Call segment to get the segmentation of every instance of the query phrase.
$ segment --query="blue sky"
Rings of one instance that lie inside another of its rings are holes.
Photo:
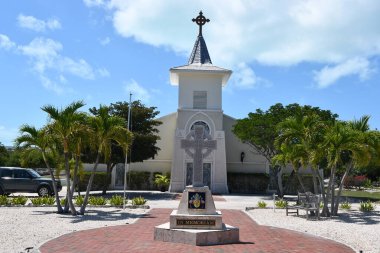
[[[177,111],[177,88],[169,84],[169,68],[186,64],[199,29],[190,21],[202,9],[205,16],[212,21],[204,27],[203,34],[214,65],[231,69],[233,74],[223,93],[223,108],[225,113],[236,118],[241,118],[258,108],[266,109],[277,102],[307,104],[331,110],[345,120],[350,120],[366,114],[371,115],[370,126],[380,130],[379,98],[380,94],[379,74],[380,36],[380,1],[342,1],[332,0],[310,1],[269,1],[217,0],[204,1],[168,0],[163,1],[151,0],[132,1],[112,0],[55,1],[35,0],[25,1],[15,0],[0,2],[0,142],[11,146],[20,126],[25,123],[40,127],[47,122],[47,115],[39,109],[47,103],[61,108],[76,100],[83,100],[86,104],[85,110],[91,107],[129,99],[129,91],[133,93],[133,99],[139,99],[148,106],[156,106],[162,115]]]

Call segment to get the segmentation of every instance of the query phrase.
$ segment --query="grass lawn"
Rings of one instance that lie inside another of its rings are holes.
[[[353,198],[357,198],[365,200],[380,201],[380,192],[375,192],[359,191],[355,191],[343,190],[342,192],[342,196],[350,197]]]

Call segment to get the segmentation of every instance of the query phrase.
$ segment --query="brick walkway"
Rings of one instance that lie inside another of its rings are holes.
[[[223,220],[226,223],[240,228],[240,243],[229,245],[205,246],[193,246],[189,245],[155,241],[153,239],[154,226],[164,223],[169,221],[169,215],[172,209],[152,209],[147,215],[140,219],[135,224],[100,228],[76,232],[64,235],[48,242],[42,245],[40,249],[41,253],[53,253],[74,252],[78,253],[97,252],[113,253],[120,252],[163,253],[200,252],[231,253],[229,252],[260,253],[279,252],[284,253],[288,252],[307,253],[317,252],[324,253],[337,253],[354,252],[352,249],[342,244],[326,239],[284,229],[262,226],[258,225],[247,215],[244,212],[235,210],[222,210]]]

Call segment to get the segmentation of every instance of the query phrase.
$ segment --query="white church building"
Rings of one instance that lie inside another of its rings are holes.
[[[202,26],[208,21],[204,21],[201,25],[198,21],[199,33],[196,39],[195,44],[187,64],[182,66],[170,68],[170,79],[171,85],[178,86],[178,111],[157,119],[163,123],[158,127],[160,139],[157,143],[160,150],[154,159],[146,160],[140,163],[131,163],[130,171],[171,172],[170,192],[182,192],[186,185],[192,185],[192,159],[181,147],[180,143],[196,125],[202,125],[205,129],[217,143],[217,147],[207,157],[203,157],[203,182],[210,188],[213,193],[228,193],[227,172],[252,173],[269,173],[269,165],[266,159],[258,153],[253,152],[251,147],[241,142],[231,131],[236,121],[234,118],[223,113],[222,100],[222,88],[226,86],[233,71],[213,65],[202,33]],[[113,186],[117,189],[117,182],[115,185],[115,171],[113,177]]]

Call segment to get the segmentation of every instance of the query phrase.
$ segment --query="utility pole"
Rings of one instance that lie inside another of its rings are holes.
[[[125,210],[126,204],[126,198],[127,178],[127,171],[129,170],[128,157],[128,147],[126,147],[125,160],[124,177],[124,191],[123,206],[123,210]],[[129,132],[130,126],[131,108],[132,104],[131,103],[132,93],[130,92],[129,102],[128,109],[128,113],[127,128]]]

